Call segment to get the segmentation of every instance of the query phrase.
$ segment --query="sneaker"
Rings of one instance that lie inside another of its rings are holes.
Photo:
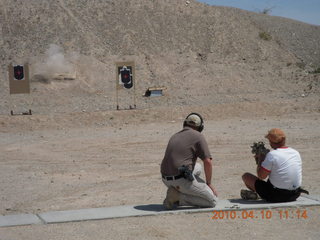
[[[242,199],[249,200],[257,200],[258,198],[258,194],[256,192],[249,190],[242,189],[240,193]]]
[[[167,195],[165,200],[164,200],[163,204],[165,208],[165,209],[170,210],[172,210],[174,208],[175,204],[177,204],[179,201],[179,192],[173,187],[169,187],[167,191]]]

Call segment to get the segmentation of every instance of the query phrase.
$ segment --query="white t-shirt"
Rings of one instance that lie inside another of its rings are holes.
[[[267,154],[265,159],[261,165],[263,169],[270,172],[269,179],[273,186],[282,189],[292,190],[296,189],[301,186],[302,178],[302,163],[301,158],[299,152],[289,147],[279,148],[275,150],[271,151]]]

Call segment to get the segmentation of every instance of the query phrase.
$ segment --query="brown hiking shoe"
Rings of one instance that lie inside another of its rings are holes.
[[[179,202],[179,195],[180,195],[178,191],[173,187],[169,187],[167,191],[167,195],[166,198],[163,203],[164,207],[168,210],[172,210],[177,202]]]
[[[240,193],[241,198],[247,200],[257,200],[259,198],[257,193],[250,190],[248,190],[242,189]]]

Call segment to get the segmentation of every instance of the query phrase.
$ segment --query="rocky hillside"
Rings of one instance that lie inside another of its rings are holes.
[[[173,0],[64,0],[52,1],[30,0],[0,0],[0,26],[1,30],[0,43],[1,68],[2,72],[0,80],[1,114],[7,114],[8,110],[29,106],[37,113],[61,112],[96,111],[114,109],[117,103],[124,108],[135,103],[139,108],[182,106],[198,106],[238,102],[264,102],[273,99],[293,98],[303,95],[317,96],[319,92],[319,75],[307,73],[320,66],[320,27],[305,24],[291,20],[263,15],[232,8],[209,6],[195,1]],[[7,67],[10,62],[19,63],[29,62],[31,70],[31,93],[28,97],[13,95],[9,96],[9,86],[7,76]],[[120,90],[117,99],[115,65],[116,61],[134,61],[136,66],[136,78],[135,91]],[[147,87],[162,86],[166,87],[165,96],[158,98],[142,97]],[[76,73],[76,80],[54,80],[53,75],[67,71]]]
[[[268,32],[279,45],[293,53],[302,63],[302,66],[308,66],[312,69],[317,69],[320,65],[320,26],[312,25],[280,17],[272,17],[262,14],[252,14],[252,18],[255,23],[264,31]]]

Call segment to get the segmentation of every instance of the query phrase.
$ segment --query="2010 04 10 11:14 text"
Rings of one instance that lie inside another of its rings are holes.
[[[306,209],[298,209],[290,210],[292,209],[288,209],[284,210],[252,210],[230,211],[221,211],[223,210],[212,211],[213,215],[211,219],[213,220],[232,219],[232,220],[237,219],[272,219],[276,218],[281,219],[306,219],[308,218],[308,214]]]

